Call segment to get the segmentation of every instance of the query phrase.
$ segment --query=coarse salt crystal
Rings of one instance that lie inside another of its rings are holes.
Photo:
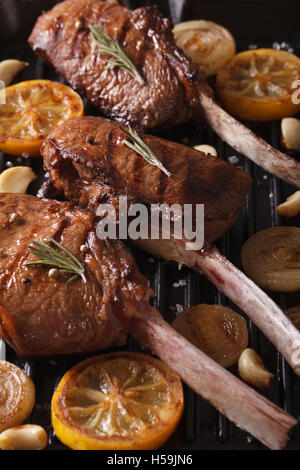
[[[179,313],[183,312],[184,309],[182,305],[180,304],[176,304],[176,311]]]
[[[234,156],[230,156],[228,159],[229,163],[233,165],[238,163],[239,162],[239,158],[237,156],[233,155]]]
[[[281,46],[281,49],[288,49],[290,46],[290,44],[284,41],[283,41],[280,46]]]
[[[272,48],[275,49],[280,50],[280,42],[279,44],[276,40],[272,45]]]

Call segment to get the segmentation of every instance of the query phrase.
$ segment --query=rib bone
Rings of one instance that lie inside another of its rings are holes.
[[[248,316],[270,340],[274,345],[283,355],[294,370],[296,374],[300,375],[300,333],[281,310],[268,295],[263,292],[260,288],[231,263],[214,247],[207,247],[201,251],[186,251],[183,245],[182,241],[158,240],[139,240],[134,242],[135,245],[155,255],[163,256],[166,259],[176,261],[184,264],[203,274],[222,292],[244,311]]]
[[[143,344],[151,350],[172,367],[192,389],[215,406],[220,412],[224,414],[241,428],[246,430],[266,445],[272,449],[280,449],[285,447],[288,437],[288,432],[297,422],[296,420],[238,379],[187,341],[163,320],[154,309],[145,304],[140,304],[140,316],[135,315],[131,318],[129,327],[133,335]]]
[[[285,181],[293,186],[300,187],[300,164],[294,159],[276,149],[239,122],[222,109],[205,91],[199,93],[199,97],[202,107],[203,114],[207,122],[218,135],[224,141],[234,149],[248,158],[264,169]]]

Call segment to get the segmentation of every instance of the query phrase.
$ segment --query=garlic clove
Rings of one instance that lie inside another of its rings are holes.
[[[41,450],[45,448],[47,444],[47,434],[45,430],[41,427],[36,425],[27,424],[29,425],[22,425],[10,428],[4,431],[0,435],[0,449],[5,450]]]
[[[238,364],[238,370],[239,374],[244,381],[258,388],[268,388],[275,376],[267,370],[264,365],[259,355],[251,348],[246,348],[242,353],[239,359]]]
[[[18,60],[12,59],[8,59],[10,60],[5,60],[1,62],[0,63],[0,80],[4,81],[6,86],[8,86],[12,81],[17,74],[27,66],[30,65],[26,62],[25,62]]]
[[[25,193],[30,183],[38,177],[36,175],[30,167],[21,166],[12,167],[7,169],[0,174],[0,193],[6,192],[7,193]]]
[[[213,155],[211,156],[217,157],[217,153],[216,149],[212,146],[204,144],[202,146],[202,144],[200,145],[196,145],[193,147],[194,149],[203,153]]]
[[[277,205],[277,210],[280,215],[284,217],[293,217],[297,216],[300,212],[300,191],[297,191],[288,197],[286,201],[278,206]]]
[[[288,151],[297,152],[295,151],[300,151],[300,120],[295,118],[287,117],[281,120],[281,138],[283,147]]]

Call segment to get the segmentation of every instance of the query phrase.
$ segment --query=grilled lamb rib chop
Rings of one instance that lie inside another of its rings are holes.
[[[83,205],[108,201],[118,204],[118,195],[127,195],[128,203],[137,201],[144,203],[165,203],[171,206],[175,203],[186,204],[194,204],[201,203],[205,205],[205,238],[210,243],[219,238],[234,222],[240,211],[252,181],[249,175],[242,170],[223,161],[182,145],[156,137],[143,135],[143,139],[150,147],[171,174],[170,179],[158,168],[149,164],[140,156],[121,142],[126,136],[115,122],[99,117],[86,116],[81,119],[70,119],[50,135],[42,149],[45,170],[50,172],[51,179],[56,189],[64,193],[69,200],[73,200]]]
[[[29,42],[35,52],[47,62],[53,64],[59,74],[63,75],[74,88],[87,95],[91,102],[106,116],[146,130],[175,125],[203,116],[216,133],[237,151],[243,154],[268,171],[293,185],[300,187],[300,164],[293,159],[272,147],[229,115],[217,105],[204,78],[193,64],[175,44],[172,34],[170,21],[161,17],[156,6],[144,7],[132,11],[122,6],[114,0],[104,2],[100,0],[65,0],[39,18],[29,38]],[[97,24],[110,36],[119,42],[144,78],[145,86],[141,84],[124,71],[116,67],[110,69],[106,69],[108,56],[103,56],[97,53],[98,45],[91,39],[89,27]]]
[[[133,260],[120,241],[101,241],[96,237],[94,216],[89,212],[73,208],[69,203],[38,199],[30,195],[0,194],[1,257],[0,262],[0,335],[22,356],[45,356],[94,351],[108,346],[115,342],[122,330],[129,331],[139,340],[164,360],[195,390],[242,428],[247,430],[271,448],[280,449],[286,445],[290,429],[297,423],[295,419],[240,381],[174,331],[148,303],[150,292],[147,281],[139,272]],[[46,241],[50,237],[58,241],[80,259],[84,265],[87,282],[78,279],[66,287],[64,276],[56,279],[49,278],[47,266],[25,266],[33,257],[29,249],[31,241],[42,239]],[[83,254],[80,250],[81,244],[86,244],[88,251]],[[12,222],[11,213],[17,213],[20,217]]]
[[[43,145],[41,151],[44,158],[44,167],[49,173],[52,185],[68,199],[94,209],[102,202],[117,205],[119,195],[127,196],[129,203],[164,203],[171,205],[177,202],[182,208],[184,204],[204,204],[206,242],[212,243],[228,229],[241,205],[250,184],[249,176],[241,170],[222,161],[184,146],[155,137],[143,135],[143,139],[155,153],[160,161],[172,173],[169,178],[159,169],[148,163],[134,151],[123,144],[124,134],[117,123],[98,117],[83,117],[68,120],[52,132]],[[275,303],[259,288],[219,253],[217,249],[207,245],[202,251],[185,250],[185,239],[136,240],[135,244],[155,255],[184,264],[207,276],[221,291],[235,302],[260,328],[286,358],[297,374],[300,374],[299,354],[300,334]]]
[[[136,268],[122,244],[99,243],[95,233],[93,214],[73,209],[71,203],[45,202],[32,196],[6,195],[0,194],[1,255],[0,264],[0,282],[1,290],[0,313],[0,335],[22,356],[45,356],[93,351],[110,346],[118,337],[123,327],[119,311],[127,295],[135,297],[138,302],[144,297],[149,298],[146,281],[137,273],[131,282],[132,272]],[[31,240],[46,240],[50,237],[61,243],[82,260],[79,247],[86,243],[91,250],[84,257],[87,273],[87,284],[80,282],[74,282],[67,286],[65,282],[69,276],[65,275],[56,280],[48,276],[48,269],[37,266],[25,266],[26,262],[38,260],[28,249]],[[10,216],[15,213],[19,215],[19,221],[9,222]],[[115,303],[114,298],[120,298],[119,303]],[[110,272],[109,278],[105,273],[105,269]]]

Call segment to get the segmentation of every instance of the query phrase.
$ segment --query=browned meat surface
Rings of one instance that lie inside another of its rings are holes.
[[[72,208],[71,204],[52,201],[44,201],[28,195],[0,194],[0,221],[1,243],[0,270],[0,334],[21,356],[48,356],[61,354],[65,355],[98,350],[109,346],[118,340],[121,331],[127,328],[123,321],[125,309],[130,316],[131,305],[143,300],[148,300],[150,293],[146,279],[139,273],[134,262],[121,242],[115,241],[100,241],[96,236],[93,216],[87,212]],[[31,240],[40,240],[47,241],[50,236],[67,248],[84,263],[87,281],[77,280],[66,286],[65,281],[70,276],[63,274],[57,279],[48,276],[49,268],[41,266],[25,266],[26,262],[38,260],[29,250]],[[9,222],[12,213],[19,213],[19,221]],[[86,253],[82,254],[79,247],[85,243],[89,249]]]
[[[242,428],[247,430],[271,448],[280,449],[286,445],[289,431],[297,424],[295,419],[239,380],[191,344],[171,328],[148,303],[149,291],[146,280],[139,273],[133,261],[121,243],[117,241],[101,242],[96,237],[94,227],[95,220],[90,213],[75,209],[68,203],[40,200],[32,196],[13,194],[0,194],[1,257],[0,262],[0,335],[22,356],[49,356],[93,351],[108,346],[117,340],[121,331],[127,331],[127,327],[141,344],[149,347],[176,371],[191,388],[201,395]],[[50,236],[59,241],[81,260],[84,265],[87,283],[80,279],[66,286],[63,278],[49,278],[47,266],[25,266],[34,256],[28,251],[31,240],[46,239]],[[84,242],[89,250],[84,255],[79,249]],[[14,213],[19,214],[19,219],[12,221],[9,216]]]
[[[54,66],[59,74],[63,75],[72,86],[86,95],[95,106],[106,116],[147,130],[167,126],[171,126],[197,118],[201,115],[220,137],[238,152],[246,156],[266,170],[295,186],[300,188],[300,164],[294,159],[272,147],[221,109],[214,100],[205,80],[194,65],[174,43],[169,20],[163,19],[155,6],[142,8],[132,11],[119,5],[115,0],[104,2],[100,0],[65,0],[39,18],[29,39],[29,43],[37,54]],[[98,25],[114,39],[118,41],[132,60],[145,80],[144,86],[126,72],[118,68],[106,69],[108,57],[97,53],[98,45],[90,38],[89,25]]]
[[[142,157],[122,143],[125,136],[117,123],[98,117],[83,117],[68,120],[51,134],[42,148],[45,170],[49,172],[52,184],[69,199],[85,205],[92,205],[102,202],[117,202],[118,195],[126,195],[129,202],[140,202],[149,204],[164,203],[171,205],[175,203],[184,204],[204,204],[205,218],[205,234],[207,242],[212,242],[218,238],[232,225],[240,210],[251,183],[251,178],[243,171],[220,160],[179,144],[155,137],[143,135],[143,139],[151,148],[166,168],[172,173],[168,178],[161,170],[145,161]]]
[[[151,165],[122,143],[124,136],[118,125],[103,118],[83,117],[67,121],[54,131],[46,141],[42,149],[46,169],[55,188],[75,202],[93,207],[100,202],[108,202],[117,204],[117,195],[127,195],[129,202],[136,202],[177,204],[204,204],[206,241],[211,242],[224,233],[234,220],[241,206],[250,184],[250,178],[242,171],[214,157],[209,157],[189,148],[151,136],[142,136],[171,174],[169,178],[160,170]],[[240,271],[232,265],[214,249],[208,247],[203,251],[185,250],[184,238],[169,240],[142,239],[134,241],[139,247],[155,255],[187,265],[207,276],[216,286],[245,312],[269,338],[299,375],[300,369],[297,360],[300,341],[300,334],[275,303]]]
[[[101,112],[112,118],[146,128],[156,128],[162,125],[173,125],[190,119],[193,113],[193,108],[198,102],[195,92],[191,87],[191,83],[198,78],[198,72],[180,50],[174,44],[169,21],[161,17],[156,6],[145,7],[132,11],[119,5],[117,1],[81,0],[68,0],[57,5],[50,11],[40,17],[30,37],[29,41],[35,52],[48,62],[53,64],[59,74],[63,75],[74,88],[85,93],[93,104],[99,108]],[[143,77],[146,85],[141,85],[126,72],[117,68],[106,70],[108,57],[96,53],[99,46],[91,39],[89,27],[98,24],[110,36],[119,42],[132,60]],[[76,27],[76,23],[81,25]]]

